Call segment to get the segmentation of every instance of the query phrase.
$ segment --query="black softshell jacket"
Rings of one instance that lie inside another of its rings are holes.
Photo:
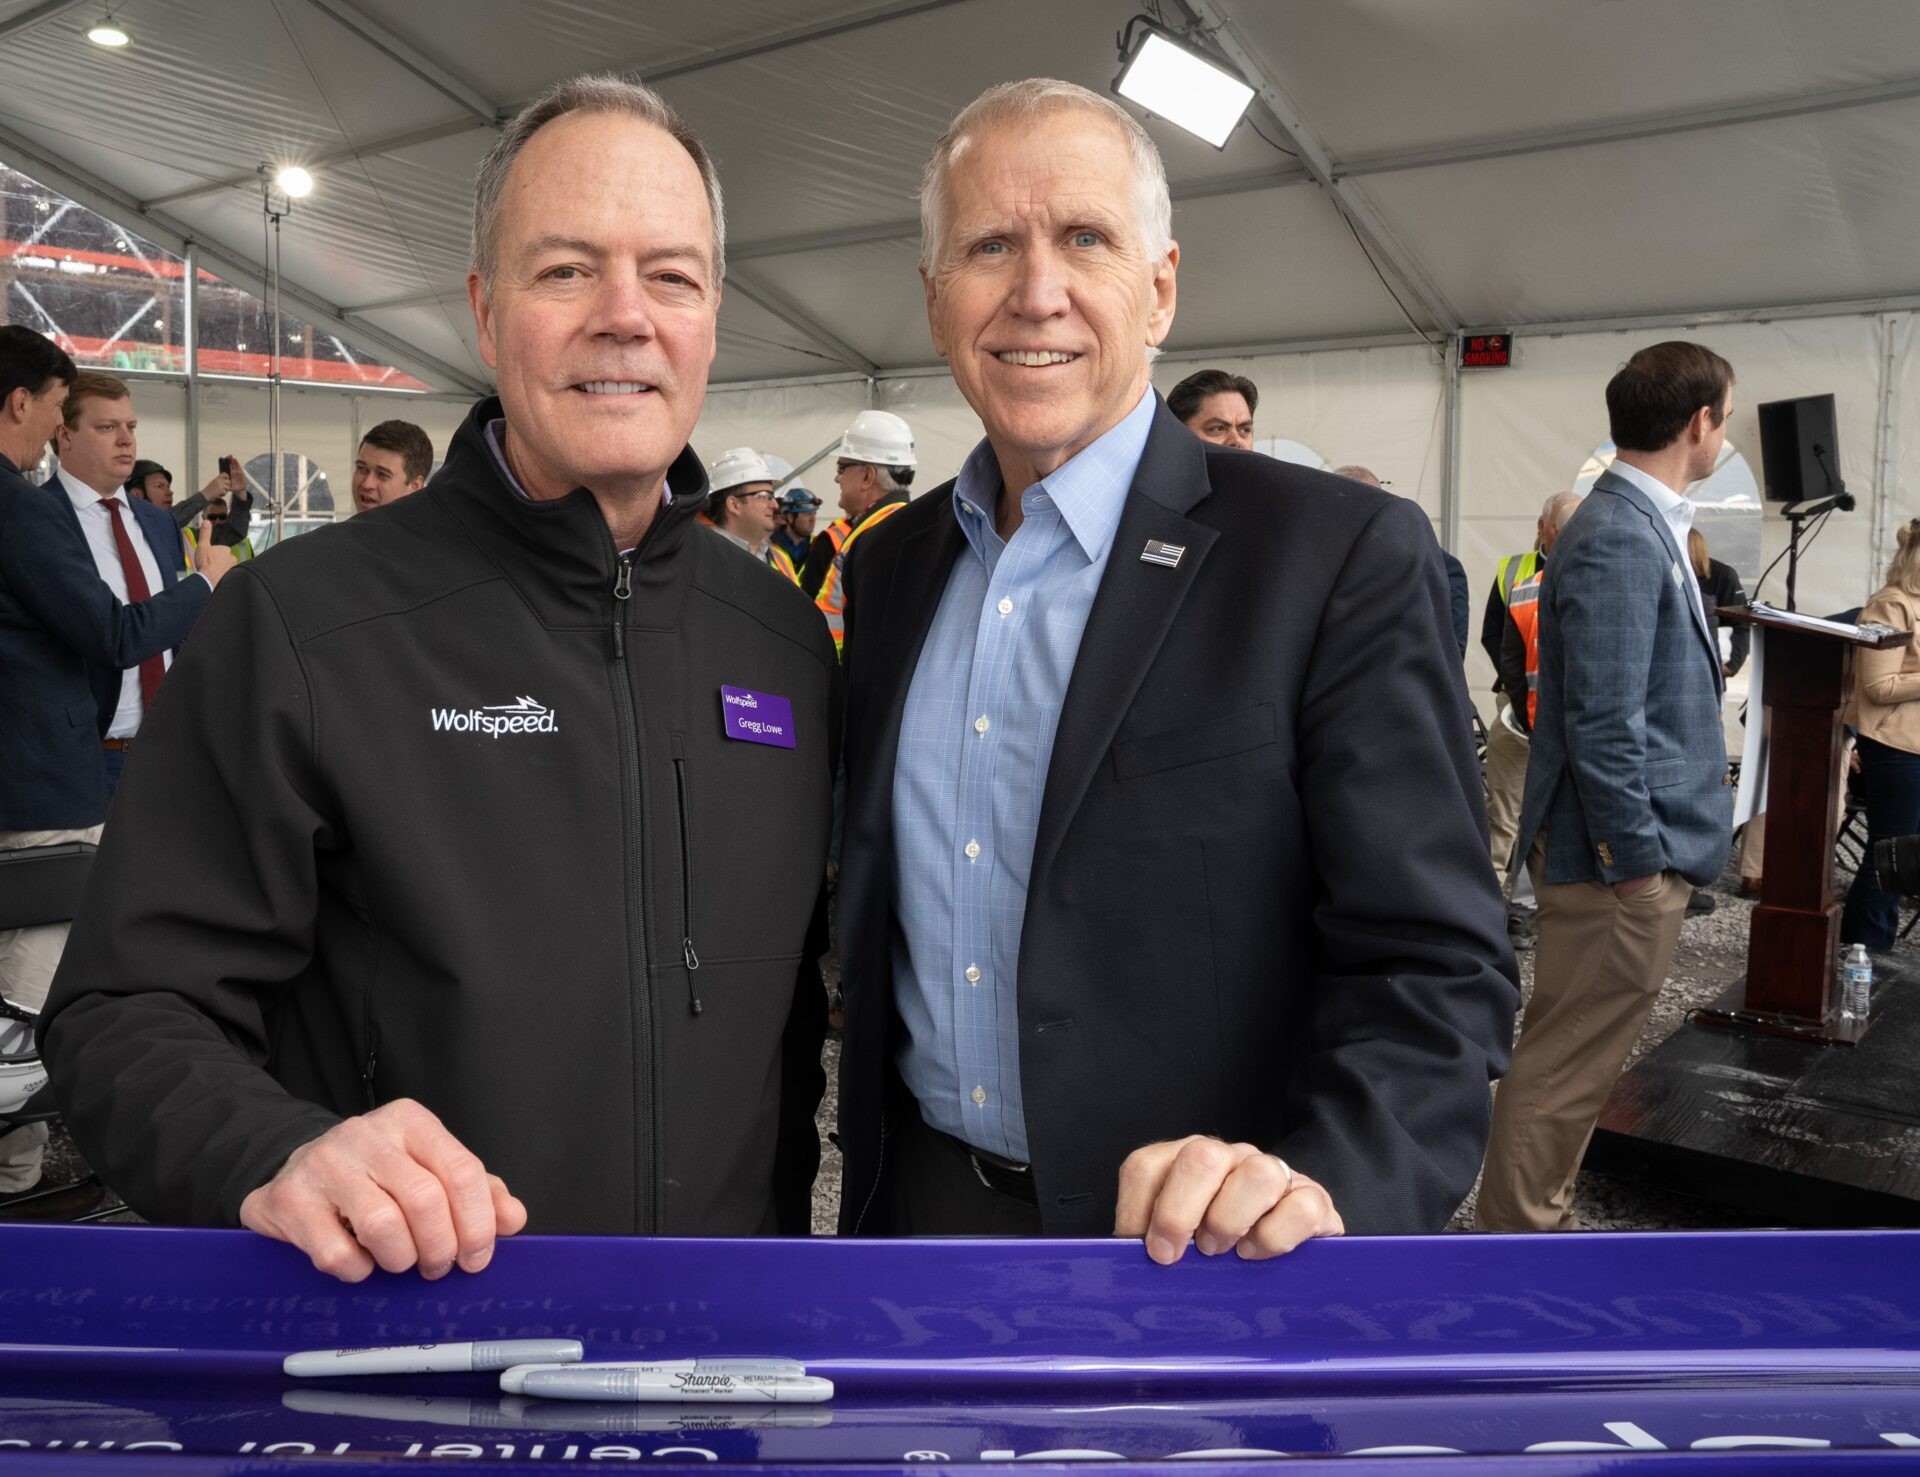
[[[244,1197],[338,1119],[404,1096],[422,1101],[527,1204],[532,1232],[732,1235],[773,1230],[776,1143],[814,1140],[820,1001],[795,992],[820,893],[828,839],[838,676],[834,648],[817,610],[799,591],[698,522],[706,478],[690,450],[668,472],[674,497],[624,563],[589,492],[530,503],[508,485],[483,435],[501,407],[489,399],[467,417],[441,474],[414,496],[277,548],[227,576],[144,724],[50,1001],[41,1036],[64,1116],[86,1157],[147,1217],[233,1225]],[[723,685],[792,702],[794,748],[723,738]]]

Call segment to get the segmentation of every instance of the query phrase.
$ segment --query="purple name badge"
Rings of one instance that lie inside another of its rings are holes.
[[[728,739],[791,749],[796,747],[791,701],[786,698],[725,685],[721,689],[723,717],[723,734]]]

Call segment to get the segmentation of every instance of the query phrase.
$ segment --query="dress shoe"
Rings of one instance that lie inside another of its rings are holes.
[[[42,1181],[21,1191],[0,1193],[0,1221],[70,1221],[105,1207],[111,1199],[110,1192],[96,1179],[90,1177],[70,1185],[50,1189]]]
[[[1763,878],[1759,876],[1742,877],[1739,890],[1741,898],[1756,899],[1761,897],[1762,892]]]
[[[1692,892],[1685,910],[1687,916],[1698,916],[1712,913],[1717,906],[1717,901],[1710,891],[1696,888]]]

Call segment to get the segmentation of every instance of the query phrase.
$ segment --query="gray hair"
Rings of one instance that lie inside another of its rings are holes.
[[[717,279],[725,276],[725,228],[722,189],[712,159],[695,131],[652,89],[612,74],[582,74],[554,84],[507,123],[481,163],[476,178],[471,253],[471,261],[489,299],[498,263],[498,217],[508,175],[520,152],[542,127],[573,112],[629,115],[662,129],[692,157],[704,184],[712,218],[712,265]]]
[[[1584,500],[1583,495],[1570,491],[1555,494],[1547,500],[1542,516],[1557,532],[1563,530]]]
[[[922,235],[920,265],[930,271],[944,245],[947,222],[947,183],[952,164],[970,147],[977,129],[1008,121],[1030,121],[1044,112],[1076,108],[1104,117],[1123,133],[1132,157],[1135,186],[1135,218],[1149,259],[1156,264],[1166,257],[1172,241],[1171,203],[1164,165],[1154,141],[1138,121],[1114,101],[1077,84],[1050,78],[1031,78],[990,87],[959,113],[942,135],[924,169],[919,196]]]

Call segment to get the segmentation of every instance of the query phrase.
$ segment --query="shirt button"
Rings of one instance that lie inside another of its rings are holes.
[[[989,731],[990,723],[988,716],[982,715],[976,719],[973,726],[976,733],[984,735]]]
[[[1003,596],[996,607],[1002,617],[1012,614],[1014,603],[1010,597]]]
[[[978,966],[970,964],[965,971],[965,978],[969,984],[977,984],[982,977],[982,973]]]
[[[976,1086],[970,1095],[972,1102],[977,1106],[984,1106],[986,1099],[986,1095],[983,1087]]]
[[[982,848],[976,840],[969,840],[964,849],[964,853],[968,860],[976,860],[981,853]]]

